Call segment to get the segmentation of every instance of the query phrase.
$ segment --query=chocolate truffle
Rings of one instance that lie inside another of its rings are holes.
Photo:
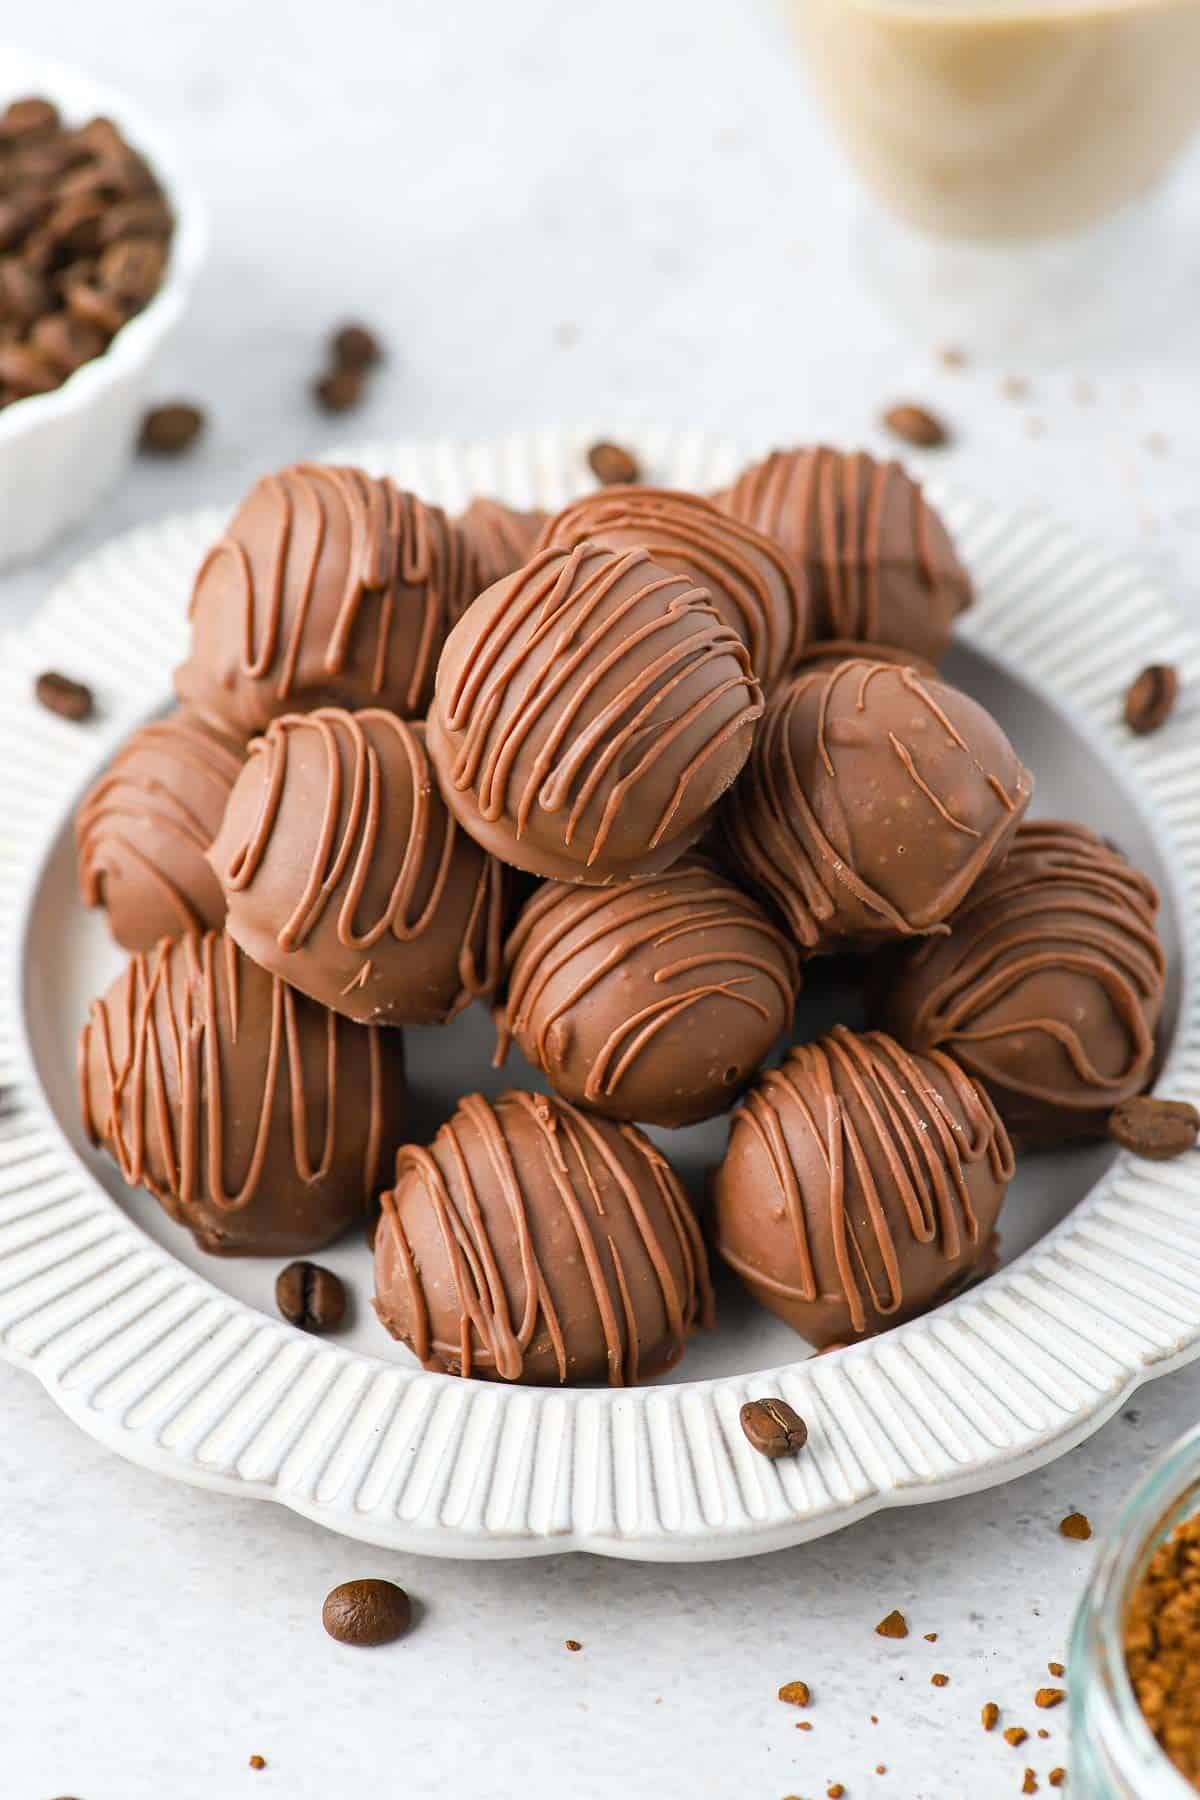
[[[895,462],[879,463],[864,452],[847,454],[821,447],[777,451],[745,470],[727,491],[714,497],[722,509],[778,541],[810,589],[810,636],[880,642],[909,650],[937,665],[946,649],[954,618],[972,599],[972,585],[941,519],[925,500],[918,484]]]
[[[570,548],[587,539],[614,549],[644,548],[658,566],[682,575],[710,593],[718,613],[746,644],[755,673],[766,688],[791,667],[807,636],[807,589],[777,544],[697,495],[646,487],[599,490],[576,501],[545,523],[539,544]]]
[[[409,1146],[398,1153],[396,1187],[385,1195],[375,1240],[376,1308],[384,1325],[432,1371],[538,1385],[587,1384],[624,1385],[651,1379],[675,1365],[693,1328],[711,1323],[712,1303],[703,1241],[686,1197],[665,1159],[636,1128],[591,1117],[543,1095],[509,1091],[492,1104],[476,1093],[465,1098],[428,1148]]]
[[[982,1272],[992,1247],[993,1227],[1014,1167],[1009,1139],[986,1094],[949,1056],[912,1054],[881,1032],[858,1035],[838,1026],[828,1038],[792,1050],[781,1068],[766,1073],[732,1118],[728,1148],[714,1181],[717,1250],[759,1300],[818,1348],[882,1330],[929,1308]]]
[[[244,758],[244,743],[192,709],[185,707],[136,731],[80,803],[75,825],[80,890],[85,905],[104,907],[113,936],[127,950],[149,949],[162,938],[221,926],[225,912],[224,895],[205,858]]]
[[[470,591],[476,595],[521,567],[530,559],[548,515],[542,510],[518,510],[492,498],[481,496],[472,500],[457,522],[467,542],[471,570]]]
[[[477,996],[491,993],[499,978],[507,871],[463,832],[443,803],[427,759],[423,728],[380,710],[321,709],[272,721],[265,735],[253,742],[209,857],[229,903],[228,933],[249,956],[314,999],[363,1023],[445,1023]]]
[[[751,899],[697,855],[687,855],[662,875],[600,889],[548,882],[526,903],[506,947],[506,1030],[562,1097],[614,1118],[670,1127],[684,1126],[725,1111],[790,1023],[799,980],[798,960],[790,942]]]
[[[446,801],[469,833],[501,859],[534,874],[595,884],[667,868],[705,830],[712,807],[737,776],[748,754],[763,702],[742,641],[720,619],[707,592],[657,566],[644,550],[616,552],[586,542],[569,551],[547,549],[477,599],[450,635],[438,669],[435,701],[428,720],[428,745]]]
[[[775,904],[802,947],[825,951],[851,949],[935,930],[955,910],[987,867],[1003,856],[1030,797],[1033,782],[995,721],[968,695],[906,667],[859,660],[799,677],[770,701],[746,776],[722,810],[723,847],[735,871]]]
[[[432,694],[435,669],[447,632],[471,599],[466,539],[440,510],[359,469],[298,464],[257,482],[201,565],[191,599],[191,651],[174,676],[178,695],[223,717],[246,734],[263,730],[273,717],[326,705],[383,706],[405,717],[422,716]]]
[[[1164,1001],[1165,959],[1155,926],[1158,897],[1151,883],[1083,826],[1061,822],[1030,822],[1018,828],[1006,863],[985,875],[950,921],[950,933],[882,957],[873,982],[877,1014],[900,1039],[917,1051],[946,1050],[986,1087],[1011,1133],[1024,1145],[1048,1145],[1087,1135],[1103,1135],[1108,1114],[1117,1103],[1142,1091],[1151,1079],[1155,1055],[1154,1033]]]
[[[137,953],[103,997],[94,1002],[78,1047],[83,1117],[89,1139],[110,1151],[128,1185],[148,1188],[172,1219],[188,1227],[202,1249],[217,1253],[298,1254],[319,1249],[366,1215],[403,1136],[406,1096],[401,1034],[354,1024],[301,995],[245,957],[225,932],[162,941],[151,953]]]
[[[909,651],[878,643],[873,644],[855,640],[827,639],[807,644],[796,658],[795,673],[804,674],[833,669],[845,661],[874,661],[915,668],[922,676],[937,677],[937,670],[933,664]]]

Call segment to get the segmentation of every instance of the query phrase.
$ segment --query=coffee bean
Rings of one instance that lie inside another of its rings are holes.
[[[60,116],[54,104],[43,97],[31,96],[11,101],[0,117],[0,137],[12,141],[46,135],[60,127]]]
[[[740,1409],[740,1421],[747,1439],[756,1450],[772,1460],[797,1453],[807,1442],[808,1431],[805,1422],[788,1403],[776,1397],[768,1397],[745,1403]]]
[[[47,671],[38,676],[35,685],[35,697],[42,706],[59,716],[74,722],[81,722],[91,717],[94,710],[94,697],[89,687],[55,671]]]
[[[156,292],[161,283],[166,261],[166,252],[161,242],[147,237],[131,237],[110,243],[100,256],[97,267],[97,279],[102,288],[140,310]]]
[[[39,318],[30,331],[29,343],[44,359],[64,377],[102,353],[107,345],[107,337],[97,328],[83,323],[65,312],[54,312]]]
[[[636,458],[632,452],[614,443],[601,441],[592,445],[586,454],[589,466],[599,482],[604,485],[637,484],[641,479],[640,467]]]
[[[342,325],[331,337],[331,352],[334,365],[339,368],[366,369],[379,363],[383,358],[383,350],[379,341],[369,328],[357,322]]]
[[[1124,718],[1131,730],[1140,735],[1146,735],[1158,729],[1171,713],[1178,695],[1179,681],[1177,670],[1170,664],[1151,664],[1141,671],[1127,690],[1124,705]]]
[[[1108,1117],[1108,1133],[1122,1147],[1149,1160],[1160,1161],[1170,1160],[1193,1148],[1200,1132],[1200,1112],[1192,1104],[1147,1096],[1139,1096],[1121,1102]]]
[[[40,221],[45,208],[38,198],[25,194],[17,193],[0,197],[0,251],[8,251],[16,248]]]
[[[172,216],[165,200],[159,193],[124,200],[108,206],[100,227],[100,241],[102,245],[112,244],[123,238],[156,239],[169,237],[172,227]]]
[[[128,303],[92,281],[73,276],[63,282],[63,297],[66,308],[72,315],[87,324],[93,325],[111,337],[118,331],[131,315]]]
[[[46,231],[52,240],[69,252],[89,254],[99,249],[101,242],[101,226],[107,210],[106,201],[99,195],[76,194],[56,203],[46,221]]]
[[[29,326],[47,310],[50,304],[50,291],[44,277],[21,256],[10,254],[0,258],[0,318],[5,322]]]
[[[287,1265],[277,1277],[275,1293],[278,1310],[288,1322],[306,1331],[320,1333],[336,1329],[343,1319],[346,1299],[345,1290],[340,1278],[327,1268],[299,1259]]]
[[[351,410],[359,404],[363,396],[364,380],[361,370],[350,367],[340,367],[317,379],[313,386],[313,393],[318,403],[326,412],[339,413]]]
[[[411,1623],[412,1613],[411,1602],[403,1589],[388,1580],[367,1578],[345,1583],[333,1589],[325,1599],[322,1614],[322,1622],[327,1633],[341,1643],[362,1647],[374,1647],[390,1642],[404,1635]]]
[[[944,446],[950,439],[950,433],[942,421],[935,415],[923,407],[912,403],[903,403],[892,406],[883,415],[883,423],[889,431],[909,444],[927,448]]]
[[[60,384],[60,376],[35,349],[26,344],[11,343],[0,346],[0,383],[12,398],[25,398],[51,391]]]
[[[177,455],[189,449],[204,427],[205,416],[201,409],[187,402],[173,402],[151,409],[144,415],[138,446],[143,452],[160,455]]]

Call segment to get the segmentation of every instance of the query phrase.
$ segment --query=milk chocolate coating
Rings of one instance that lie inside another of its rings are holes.
[[[801,676],[770,700],[746,774],[721,811],[722,850],[737,874],[774,902],[802,947],[823,951],[850,949],[934,930],[956,909],[988,866],[1003,856],[1032,793],[1032,780],[997,723],[968,695],[906,667],[862,660]]]
[[[808,643],[795,659],[795,674],[805,674],[830,670],[847,661],[873,661],[914,668],[922,676],[937,677],[937,669],[933,664],[909,651],[880,643],[869,643],[858,640],[825,639]]]
[[[718,1252],[759,1300],[818,1348],[876,1332],[926,1310],[964,1284],[982,1266],[1014,1164],[1008,1137],[985,1092],[947,1055],[914,1056],[881,1032],[859,1035],[838,1026],[827,1039],[792,1050],[781,1068],[767,1072],[733,1116],[727,1152],[713,1182]]]
[[[808,589],[775,542],[696,495],[644,486],[600,490],[580,498],[545,523],[539,545],[570,548],[587,539],[619,550],[642,547],[659,567],[685,576],[689,582],[707,589],[719,614],[746,644],[754,673],[767,688],[792,666],[807,637]]]
[[[244,759],[244,744],[189,707],[180,709],[135,731],[77,809],[75,828],[80,890],[85,905],[104,907],[113,936],[127,950],[151,949],[160,939],[221,926],[226,902],[205,857]]]
[[[973,587],[941,519],[925,500],[918,484],[895,462],[878,463],[864,452],[848,454],[822,447],[777,451],[745,470],[728,490],[714,497],[720,508],[778,541],[810,589],[809,636],[880,642],[909,650],[937,665],[945,651],[955,616],[970,603]]]
[[[471,569],[470,589],[474,596],[524,565],[533,554],[540,533],[549,515],[540,510],[518,510],[490,497],[480,496],[472,500],[457,522],[467,542]]]
[[[200,566],[191,601],[192,642],[189,657],[175,672],[177,694],[222,716],[247,735],[264,729],[273,717],[326,705],[382,706],[404,717],[422,716],[432,694],[436,664],[448,631],[471,599],[466,539],[441,511],[358,469],[300,464],[259,480]]]
[[[626,1385],[654,1378],[677,1363],[691,1330],[712,1321],[712,1301],[703,1241],[685,1195],[665,1159],[636,1128],[594,1118],[546,1096],[510,1091],[491,1104],[478,1094],[467,1096],[427,1149],[410,1145],[399,1152],[395,1188],[386,1194],[375,1241],[376,1309],[389,1333],[407,1343],[428,1370],[537,1385],[590,1384]]]
[[[643,550],[615,552],[585,542],[569,552],[549,548],[477,599],[451,634],[440,662],[428,729],[429,749],[446,802],[469,833],[501,859],[538,875],[597,884],[666,868],[704,831],[711,809],[744,764],[763,702],[743,643],[720,619],[707,592],[658,567]]]
[[[1154,1033],[1164,1002],[1165,960],[1154,922],[1159,900],[1152,884],[1086,828],[1066,822],[1022,823],[1004,865],[987,873],[950,921],[950,933],[882,957],[873,981],[876,1014],[896,1036],[916,1050],[944,1049],[985,1085],[1012,1135],[1025,1145],[1048,1145],[1103,1133],[1110,1110],[1148,1085],[1155,1061]]]
[[[381,710],[321,709],[272,721],[265,736],[254,741],[208,858],[229,902],[228,932],[246,954],[314,999],[361,1023],[443,1023],[498,983],[503,937],[507,871],[461,830],[441,799],[427,758],[423,728]]]
[[[188,1227],[202,1249],[217,1253],[297,1254],[318,1249],[365,1216],[403,1136],[406,1100],[401,1034],[357,1025],[317,1005],[250,961],[224,932],[161,942],[151,953],[137,953],[103,997],[94,1002],[78,1046],[82,1109],[89,1139],[110,1151],[128,1185],[148,1188],[172,1219]]]
[[[758,905],[697,855],[688,855],[661,875],[602,889],[546,882],[525,905],[506,947],[507,998],[504,1034],[511,1033],[561,1097],[610,1117],[675,1128],[724,1112],[790,1023],[800,974],[795,950]]]

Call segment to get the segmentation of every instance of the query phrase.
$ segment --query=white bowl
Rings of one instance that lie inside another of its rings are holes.
[[[351,1317],[335,1339],[313,1339],[283,1322],[272,1298],[279,1257],[212,1258],[82,1137],[74,1042],[91,997],[105,988],[125,960],[78,898],[71,817],[79,796],[126,735],[169,696],[169,671],[187,648],[187,597],[197,561],[225,517],[214,508],[164,520],[114,541],[80,565],[29,624],[4,638],[0,667],[0,761],[8,783],[0,837],[0,1357],[28,1367],[70,1416],[110,1447],[156,1471],[234,1494],[272,1499],[365,1542],[457,1557],[515,1557],[572,1549],[650,1560],[706,1560],[783,1547],[841,1527],[878,1508],[930,1501],[1008,1480],[1080,1443],[1148,1379],[1200,1355],[1200,1151],[1171,1164],[1140,1161],[1107,1143],[1022,1159],[1001,1216],[1002,1267],[969,1293],[879,1336],[820,1358],[733,1283],[722,1281],[716,1330],[697,1335],[668,1381],[629,1390],[522,1388],[424,1373],[372,1316],[370,1252],[355,1232],[321,1255],[354,1295]],[[1108,833],[1160,884],[1171,967],[1160,1092],[1200,1101],[1200,799],[1196,779],[1200,641],[1155,586],[1059,526],[930,484],[979,590],[960,622],[948,669],[995,712],[1036,774],[1039,815],[1077,817]],[[358,445],[348,455],[453,510],[474,490],[550,509],[591,484],[584,453],[595,433],[519,435],[494,444]],[[405,1029],[418,1140],[469,1086],[542,1085],[517,1059],[494,1071],[488,1011],[473,1006],[448,1028]],[[695,433],[625,432],[652,480],[704,491],[727,483],[746,456]],[[751,1450],[737,1422],[742,1402],[765,1393],[786,1398],[810,1425],[805,1453],[773,1464]],[[1156,660],[1178,665],[1184,699],[1161,732],[1135,739],[1120,716],[1130,674]],[[58,666],[94,685],[96,718],[72,725],[34,704],[33,679]],[[723,1122],[654,1135],[693,1191],[723,1150]],[[814,1030],[815,970],[805,986],[803,1029]]]
[[[126,98],[59,62],[0,47],[0,104],[29,93],[52,99],[68,121],[81,123],[98,113],[110,117],[135,148],[145,154],[162,185],[176,221],[164,283],[146,308],[119,330],[106,352],[81,367],[53,392],[24,399],[0,411],[0,566],[37,552],[86,516],[122,473],[132,454],[156,359],[182,315],[208,240],[202,209],[178,180],[173,155],[154,125]]]

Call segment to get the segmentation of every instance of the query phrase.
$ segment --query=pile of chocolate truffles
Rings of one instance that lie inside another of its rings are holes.
[[[131,959],[83,1026],[80,1067],[87,1132],[207,1250],[272,1255],[311,1252],[357,1223],[373,1230],[377,1317],[433,1371],[508,1382],[622,1384],[662,1375],[714,1311],[704,1238],[756,1298],[818,1348],[846,1343],[932,1307],[990,1270],[1016,1143],[1050,1147],[1103,1132],[1109,1111],[1150,1082],[1165,974],[1153,886],[1084,825],[1025,821],[1033,780],[993,717],[936,673],[972,585],[942,522],[900,466],[822,448],[775,452],[718,495],[603,488],[548,518],[480,497],[457,519],[361,469],[297,465],[258,482],[200,565],[191,601],[191,650],[175,676],[178,710],[135,734],[79,808],[81,885]],[[517,1047],[551,1092],[466,1093],[429,1145],[407,1142],[403,1026],[444,1023],[477,1001],[494,1008],[500,1059]],[[803,976],[812,959],[836,954],[858,971],[874,1030],[806,1033]],[[674,1128],[730,1113],[727,1148],[699,1210],[642,1126]]]

